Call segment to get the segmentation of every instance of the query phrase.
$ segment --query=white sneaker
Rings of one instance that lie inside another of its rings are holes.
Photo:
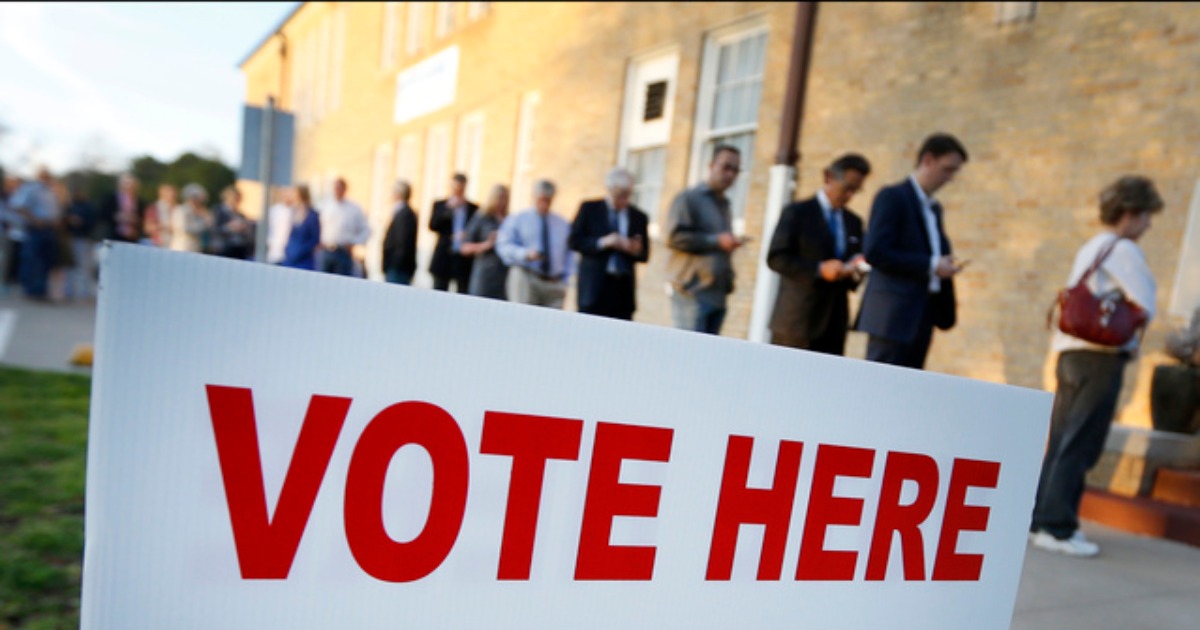
[[[1044,530],[1040,530],[1030,534],[1030,540],[1034,546],[1043,550],[1075,557],[1093,557],[1099,554],[1099,546],[1095,543],[1088,540],[1081,531],[1076,530],[1069,539],[1058,539]]]

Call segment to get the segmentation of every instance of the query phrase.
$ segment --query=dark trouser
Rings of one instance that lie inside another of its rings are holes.
[[[771,330],[771,344],[781,346],[808,350],[833,355],[844,356],[846,338],[848,330],[848,303],[844,295],[834,304],[834,308],[824,329],[813,335],[796,334],[789,330]]]
[[[57,251],[58,245],[54,229],[34,229],[27,229],[26,237],[21,251],[20,276],[20,281],[25,294],[30,297],[42,298],[47,296],[49,272],[57,262]]]
[[[585,306],[581,305],[578,312],[623,320],[631,320],[634,312],[634,275],[627,275],[605,274],[603,281],[601,282],[599,299],[595,303]]]
[[[1050,433],[1041,473],[1030,531],[1041,529],[1060,539],[1069,538],[1078,527],[1078,510],[1084,490],[1086,472],[1094,466],[1102,453],[1117,404],[1127,355],[1107,352],[1087,351],[1066,351],[1059,356],[1056,373],[1058,384],[1052,411]]]
[[[353,274],[353,263],[349,246],[341,246],[333,250],[325,249],[323,253],[322,271],[330,274],[349,276]]]
[[[869,336],[866,354],[866,359],[870,361],[923,370],[933,335],[933,299],[926,301],[926,306],[918,326],[917,334],[911,341],[903,342],[874,335]]]
[[[24,241],[18,240],[10,240],[9,244],[8,259],[5,271],[4,284],[9,285],[16,284],[19,280],[19,274]]]
[[[693,296],[675,292],[672,297],[672,314],[675,327],[684,330],[690,330],[707,334],[719,335],[727,310],[725,306],[714,304],[704,300],[700,300]]]
[[[385,272],[386,282],[391,283],[405,285],[411,285],[412,277],[411,273],[406,272],[395,269],[387,269]]]

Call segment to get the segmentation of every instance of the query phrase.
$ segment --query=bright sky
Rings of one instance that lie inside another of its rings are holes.
[[[88,156],[104,158],[109,169],[124,168],[131,157],[148,153],[166,162],[189,150],[217,156],[235,168],[240,160],[241,109],[245,82],[236,65],[295,7],[296,2],[153,3],[0,3],[0,128],[0,165],[21,172],[43,162],[59,173],[79,165]]]

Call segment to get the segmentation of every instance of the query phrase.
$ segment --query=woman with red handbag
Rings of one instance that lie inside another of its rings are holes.
[[[1084,490],[1086,473],[1099,460],[1114,416],[1125,365],[1138,349],[1140,330],[1155,314],[1156,284],[1137,241],[1149,229],[1152,215],[1162,210],[1164,204],[1152,181],[1142,176],[1122,176],[1100,194],[1100,218],[1106,229],[1083,245],[1076,256],[1067,286],[1059,300],[1063,313],[1053,339],[1053,349],[1059,353],[1056,372],[1058,384],[1052,412],[1049,440],[1043,463],[1031,527],[1031,541],[1036,548],[1078,557],[1098,555],[1099,547],[1079,532],[1078,511]]]

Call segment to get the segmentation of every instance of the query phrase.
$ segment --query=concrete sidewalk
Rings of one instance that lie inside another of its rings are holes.
[[[1012,626],[1013,630],[1193,630],[1200,627],[1200,548],[1135,535],[1088,523],[1083,530],[1103,547],[1099,558],[1077,559],[1046,553],[1028,546]],[[94,304],[47,305],[9,296],[0,298],[0,364],[43,370],[88,373],[89,369],[69,366],[68,359],[75,344],[93,341],[95,312]]]

